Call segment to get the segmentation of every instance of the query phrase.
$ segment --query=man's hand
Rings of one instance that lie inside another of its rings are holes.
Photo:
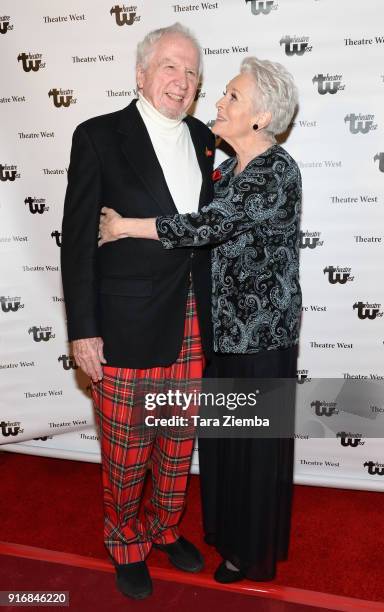
[[[101,365],[107,363],[104,357],[103,350],[103,341],[101,337],[95,337],[91,338],[79,339],[73,341],[73,355],[78,366],[91,378],[93,382],[99,382],[103,377],[103,373]]]

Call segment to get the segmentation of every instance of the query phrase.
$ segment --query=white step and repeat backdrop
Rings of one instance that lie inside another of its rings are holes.
[[[61,217],[72,133],[76,125],[87,118],[122,108],[135,97],[134,61],[136,44],[149,30],[179,21],[196,33],[204,50],[204,76],[194,114],[209,125],[215,116],[215,103],[229,79],[237,73],[242,58],[252,55],[282,62],[293,74],[300,90],[300,108],[285,146],[301,166],[304,188],[301,247],[301,273],[304,301],[298,389],[307,389],[312,378],[383,380],[384,300],[383,282],[384,262],[384,137],[383,1],[333,0],[221,0],[214,2],[138,0],[133,6],[106,0],[30,0],[2,0],[0,11],[0,51],[2,67],[0,86],[1,135],[0,148],[0,317],[1,339],[0,368],[0,441],[4,450],[95,461],[101,460],[87,381],[75,367],[67,342],[59,263]],[[299,483],[370,489],[384,489],[384,446],[381,439],[366,437],[362,430],[339,432],[331,424],[337,410],[319,393],[313,408],[323,420],[316,439],[297,432],[295,480]],[[379,396],[369,407],[371,421],[379,426],[384,420],[383,398]],[[217,164],[224,158],[219,151]]]

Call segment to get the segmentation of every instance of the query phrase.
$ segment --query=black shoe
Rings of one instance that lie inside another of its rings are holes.
[[[152,594],[152,581],[145,561],[141,561],[139,562],[124,564],[116,564],[115,568],[116,572],[116,581],[118,589],[123,595],[137,599],[143,599]]]
[[[225,559],[218,567],[214,574],[214,580],[220,583],[227,584],[236,582],[240,581],[244,579],[244,574],[240,571],[232,570],[227,568]]]
[[[194,545],[183,537],[181,535],[176,541],[170,544],[153,544],[153,547],[167,553],[170,561],[175,567],[184,571],[195,573],[201,571],[204,565],[203,558],[201,554]]]

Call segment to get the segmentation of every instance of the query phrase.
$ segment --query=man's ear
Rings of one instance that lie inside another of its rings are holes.
[[[136,81],[138,89],[142,89],[143,88],[144,80],[144,70],[142,66],[143,65],[138,65],[136,71]]]

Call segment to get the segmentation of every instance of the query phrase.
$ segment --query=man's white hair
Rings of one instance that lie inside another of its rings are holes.
[[[198,53],[198,73],[201,74],[202,70],[202,51],[200,45],[195,37],[190,30],[181,24],[177,22],[170,26],[154,30],[148,33],[141,42],[138,42],[136,54],[136,68],[141,67],[145,70],[147,68],[151,54],[154,50],[155,45],[163,36],[177,34],[189,40],[195,47]]]
[[[292,76],[281,63],[265,60],[261,60],[255,57],[247,57],[241,62],[240,72],[250,74],[255,82],[255,96],[254,103],[256,111],[267,111],[271,112],[272,118],[270,124],[264,129],[273,136],[283,133],[287,129],[294,114],[298,99],[298,92]]]

